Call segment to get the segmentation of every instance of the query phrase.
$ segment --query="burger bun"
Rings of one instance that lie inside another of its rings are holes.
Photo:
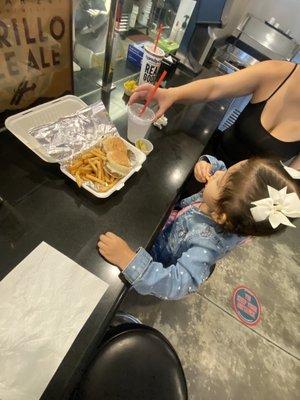
[[[127,155],[127,150],[126,152],[118,150],[113,150],[115,151],[110,151],[106,153],[107,158],[105,166],[104,166],[107,173],[114,177],[125,177],[131,171],[132,167],[129,159]]]

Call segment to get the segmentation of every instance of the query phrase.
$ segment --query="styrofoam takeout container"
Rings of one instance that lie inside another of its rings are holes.
[[[30,130],[39,126],[55,122],[59,119],[75,113],[88,105],[85,102],[73,95],[68,95],[21,112],[7,118],[5,122],[5,127],[30,149],[42,159],[47,162],[54,163],[59,161],[50,156],[34,137],[29,134]],[[98,198],[106,198],[116,191],[124,187],[125,183],[134,173],[139,171],[146,158],[145,154],[123,138],[120,138],[125,142],[127,147],[135,156],[136,164],[129,173],[129,174],[120,180],[107,192],[99,192],[92,187],[89,183],[85,183],[81,186]],[[61,171],[71,179],[76,182],[75,177],[69,173],[64,165],[60,165]]]
[[[95,196],[99,198],[106,198],[116,191],[121,189],[124,187],[125,183],[133,174],[141,169],[142,165],[146,158],[145,154],[130,143],[121,137],[120,137],[126,144],[127,148],[134,153],[137,163],[137,165],[123,178],[118,181],[111,189],[106,192],[100,192],[94,189],[91,185],[87,183],[83,183],[82,187],[83,187]],[[71,179],[76,182],[76,178],[62,165],[60,167],[61,171]]]
[[[58,119],[74,113],[82,108],[87,107],[86,103],[77,97],[72,95],[68,95],[21,112],[9,117],[5,121],[5,125],[7,129],[36,154],[46,162],[54,163],[58,162],[47,153],[46,150],[42,147],[34,137],[28,133],[31,129],[39,126],[57,121]]]

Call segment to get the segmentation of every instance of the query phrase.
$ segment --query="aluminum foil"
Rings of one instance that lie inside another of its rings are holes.
[[[54,123],[42,125],[32,129],[29,132],[47,152],[51,157],[61,164],[63,164],[71,158],[94,145],[106,135],[118,135],[117,129],[111,121],[102,100],[92,105],[84,108],[78,111],[74,114],[60,119]]]

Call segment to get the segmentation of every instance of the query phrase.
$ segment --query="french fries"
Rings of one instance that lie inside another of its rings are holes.
[[[118,182],[120,178],[116,178],[111,176],[105,171],[104,167],[104,163],[106,160],[106,153],[100,147],[96,146],[74,158],[72,162],[67,166],[68,171],[74,176],[79,187],[84,183],[89,181],[94,183],[95,188],[100,192],[105,192],[107,191]]]

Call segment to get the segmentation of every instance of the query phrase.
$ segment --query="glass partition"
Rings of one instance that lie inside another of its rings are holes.
[[[73,58],[74,88],[74,94],[81,96],[100,88],[99,84],[102,77],[107,33],[110,8],[110,0],[73,0]]]
[[[159,47],[163,49],[166,54],[175,54],[183,37],[190,15],[186,15],[185,6],[191,1],[170,0],[73,0],[73,17],[74,23],[73,34],[74,42],[73,46],[74,54],[74,74],[75,94],[81,96],[97,89],[101,86],[105,62],[109,64],[109,73],[113,73],[113,83],[117,85],[120,81],[137,80],[140,69],[144,43],[155,40],[158,27],[163,26]],[[107,35],[108,33],[113,35],[112,43]],[[108,21],[113,17],[113,25]],[[111,44],[111,49],[105,48]]]
[[[137,79],[140,69],[144,42],[154,42],[158,26],[164,26],[159,46],[167,53],[175,53],[181,40],[186,16],[181,6],[194,1],[190,0],[61,0],[22,2],[15,0],[8,1],[0,0],[0,83],[3,95],[0,100],[0,122],[10,115],[14,113],[73,91],[72,72],[74,79],[74,94],[81,97],[100,89],[103,80],[109,90],[111,79],[115,85],[121,86],[121,82],[131,79]]]

